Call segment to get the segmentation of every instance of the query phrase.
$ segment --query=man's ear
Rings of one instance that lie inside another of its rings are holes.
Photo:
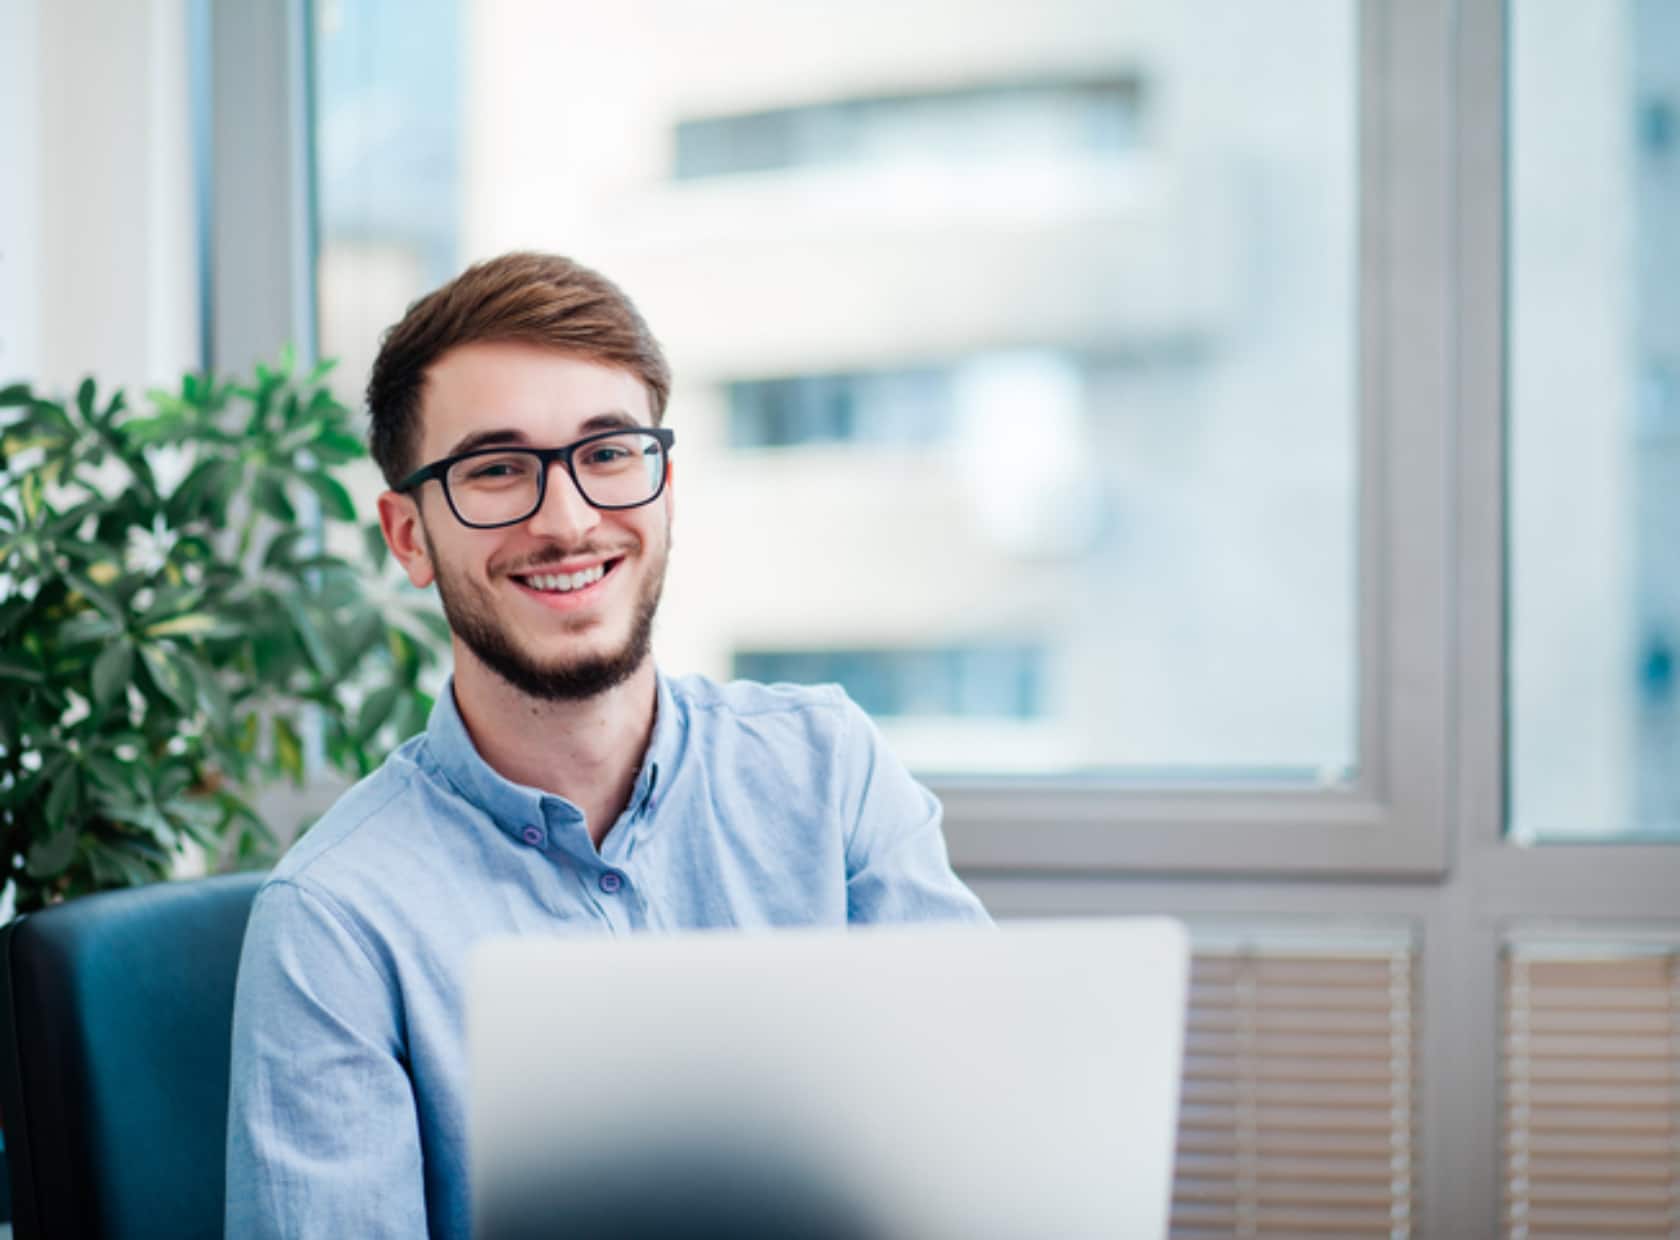
[[[416,500],[410,496],[387,490],[376,499],[382,533],[391,552],[402,566],[411,583],[418,588],[425,588],[434,581],[435,571],[426,541]]]

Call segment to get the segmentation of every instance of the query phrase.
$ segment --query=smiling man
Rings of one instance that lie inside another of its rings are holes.
[[[236,1002],[228,1146],[228,1236],[467,1237],[470,1233],[465,1120],[463,977],[470,946],[484,936],[987,918],[947,863],[938,803],[887,751],[869,720],[839,691],[662,675],[651,654],[652,630],[672,542],[674,432],[662,426],[671,377],[658,346],[633,306],[610,281],[562,257],[515,253],[477,266],[415,304],[385,338],[369,387],[373,453],[391,488],[378,501],[384,537],[416,587],[436,586],[453,636],[454,670],[426,728],[353,789],[287,854],[257,897],[245,943]]]

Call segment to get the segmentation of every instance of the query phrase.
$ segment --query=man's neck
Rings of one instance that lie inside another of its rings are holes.
[[[457,708],[479,754],[491,768],[509,780],[566,798],[583,810],[591,839],[597,849],[628,802],[652,733],[657,700],[657,677],[651,656],[626,682],[591,698],[575,701],[550,701],[533,698],[517,690],[467,652],[456,649],[454,691]]]

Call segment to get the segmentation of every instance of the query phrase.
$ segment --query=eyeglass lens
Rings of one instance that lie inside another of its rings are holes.
[[[467,523],[489,525],[519,521],[531,515],[538,507],[543,465],[539,456],[524,450],[510,449],[473,456],[457,463],[448,470],[445,481],[458,514]],[[629,507],[648,502],[659,490],[664,474],[663,447],[653,435],[628,432],[585,443],[572,454],[573,476],[586,501],[600,507]]]

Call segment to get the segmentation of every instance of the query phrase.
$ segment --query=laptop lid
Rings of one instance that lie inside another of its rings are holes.
[[[699,1237],[806,1236],[828,1240],[999,1240],[1166,1235],[1189,953],[1183,928],[1167,919],[1009,923],[997,930],[939,926],[491,940],[476,948],[469,986],[470,1139],[476,1236],[497,1240],[544,1235]]]

